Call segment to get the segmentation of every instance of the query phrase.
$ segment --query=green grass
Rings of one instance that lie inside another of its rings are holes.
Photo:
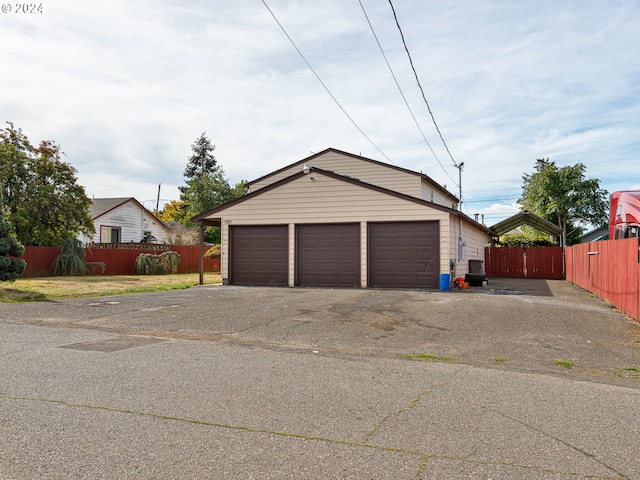
[[[502,357],[494,357],[490,359],[498,363],[504,363],[508,360]]]
[[[106,296],[121,294],[164,291],[189,288],[199,283],[199,274],[174,274],[170,275],[132,275],[112,276],[96,275],[53,277],[22,279],[18,279],[14,282],[0,283],[0,302],[17,303],[39,301],[52,301],[73,298]],[[204,284],[212,284],[221,283],[221,276],[216,273],[205,273]]]
[[[559,366],[567,369],[571,369],[575,364],[576,363],[564,360],[557,359],[553,361],[556,366]]]
[[[451,357],[443,356],[439,356],[428,354],[407,354],[403,357],[410,359],[417,359],[427,361],[437,361],[452,362],[459,361],[459,359]]]

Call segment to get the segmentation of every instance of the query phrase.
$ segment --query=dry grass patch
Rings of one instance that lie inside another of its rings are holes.
[[[81,297],[104,296],[127,293],[136,293],[184,289],[199,284],[199,274],[195,274],[147,275],[97,276],[72,276],[25,279],[18,279],[14,282],[8,282],[0,284],[0,302],[22,302],[56,300]],[[217,273],[204,273],[204,284],[214,284],[221,283],[221,276]]]

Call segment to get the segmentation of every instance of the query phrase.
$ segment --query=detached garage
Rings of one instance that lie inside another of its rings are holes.
[[[221,272],[224,284],[265,286],[409,288],[416,289],[438,289],[440,273],[449,273],[452,260],[457,266],[456,275],[467,273],[468,259],[483,259],[485,246],[490,242],[490,230],[456,210],[457,199],[426,175],[332,149],[300,161],[250,183],[250,194],[192,218],[202,226],[212,225],[221,227]]]

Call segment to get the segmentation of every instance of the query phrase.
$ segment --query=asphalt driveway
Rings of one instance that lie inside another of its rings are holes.
[[[638,324],[572,285],[559,281],[491,281],[487,287],[454,292],[215,287],[203,286],[181,291],[0,306],[0,478],[15,479],[202,479],[466,479],[640,479],[640,460],[637,454],[640,411],[640,352]]]
[[[494,368],[546,373],[637,386],[640,382],[640,325],[587,292],[564,281],[525,279],[492,279],[487,286],[445,292],[406,290],[253,288],[228,286],[199,286],[188,290],[53,302],[0,306],[4,321],[92,330],[157,338],[178,338],[250,345],[263,348],[327,353],[402,358],[406,355],[419,354],[447,357],[445,361]]]

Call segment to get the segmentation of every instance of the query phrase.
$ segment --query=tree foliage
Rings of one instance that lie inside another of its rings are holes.
[[[172,251],[168,251],[161,254],[151,254],[141,253],[136,259],[134,264],[138,274],[149,275],[155,275],[171,273],[175,274],[180,261],[180,255],[176,252]]]
[[[191,227],[196,227],[190,219],[195,216],[229,202],[246,194],[247,193],[246,182],[242,181],[231,187],[225,175],[224,169],[218,164],[214,154],[215,147],[204,132],[191,146],[192,152],[184,172],[185,185],[180,187],[180,201],[169,206],[174,216],[168,220],[176,221]],[[205,240],[211,242],[218,243],[220,239],[219,229],[208,226],[205,230]]]
[[[24,255],[24,248],[12,234],[12,228],[10,223],[5,219],[4,210],[4,204],[2,191],[0,191],[0,282],[7,281],[14,281],[26,269],[26,263],[23,259],[14,257],[20,257]]]
[[[99,271],[104,274],[105,268],[105,262],[87,262],[85,259],[85,250],[81,241],[75,238],[66,238],[63,243],[60,254],[55,259],[50,268],[54,275],[60,276],[83,275],[89,272]]]
[[[523,175],[522,196],[518,202],[523,208],[536,214],[560,226],[563,230],[563,237],[566,244],[571,244],[576,242],[582,231],[581,225],[589,224],[595,226],[606,224],[608,213],[607,191],[601,188],[597,179],[586,179],[585,175],[586,167],[581,163],[571,166],[559,167],[548,159],[536,159],[533,173]]]
[[[552,246],[555,244],[549,239],[549,235],[542,234],[531,227],[523,226],[520,232],[507,234],[500,237],[496,245],[496,246],[511,247],[529,247]]]
[[[81,233],[89,235],[94,232],[94,225],[89,213],[90,200],[86,195],[83,187],[77,184],[76,170],[69,164],[62,161],[60,147],[51,141],[42,141],[38,147],[33,147],[26,136],[8,121],[8,127],[0,130],[0,181],[8,211],[17,239],[25,245],[60,246],[66,238],[74,237]]]

